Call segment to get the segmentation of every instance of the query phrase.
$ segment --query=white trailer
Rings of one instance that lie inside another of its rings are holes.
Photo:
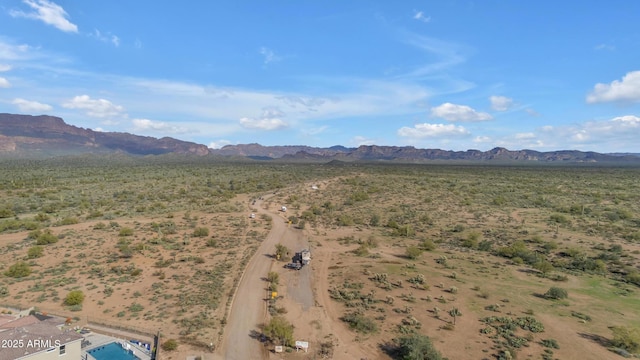
[[[301,261],[303,265],[305,265],[309,264],[310,260],[311,260],[310,251],[306,249],[304,250],[302,250],[300,254],[301,254]]]

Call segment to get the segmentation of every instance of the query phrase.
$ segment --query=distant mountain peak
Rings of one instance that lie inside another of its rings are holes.
[[[0,154],[9,154],[18,156],[29,155],[43,156],[62,155],[81,153],[98,153],[121,152],[137,155],[156,155],[170,153],[205,155],[209,154],[208,148],[204,145],[179,140],[168,137],[158,138],[115,132],[99,132],[66,124],[62,118],[53,116],[43,115],[38,116],[0,113]]]

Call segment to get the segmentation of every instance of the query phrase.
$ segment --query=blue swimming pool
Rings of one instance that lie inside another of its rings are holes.
[[[123,349],[121,345],[117,343],[113,342],[105,345],[100,346],[87,352],[97,360],[139,360],[139,358],[134,355],[129,351]]]

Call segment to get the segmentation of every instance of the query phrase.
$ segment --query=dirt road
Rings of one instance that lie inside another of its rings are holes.
[[[222,343],[216,354],[216,358],[231,360],[260,359],[268,359],[268,353],[259,340],[255,339],[255,335],[260,333],[259,324],[264,323],[266,319],[266,283],[263,279],[270,270],[274,260],[271,256],[275,249],[275,245],[287,237],[292,235],[282,218],[271,212],[262,208],[262,201],[257,201],[255,205],[259,214],[266,214],[273,217],[271,230],[247,265],[235,295],[224,333]]]

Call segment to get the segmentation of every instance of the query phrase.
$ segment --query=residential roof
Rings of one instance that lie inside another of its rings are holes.
[[[33,317],[37,322],[21,326],[14,327],[0,332],[0,343],[14,346],[7,346],[2,349],[2,359],[18,359],[42,351],[65,344],[71,343],[75,341],[79,341],[84,338],[75,332],[71,331],[63,331],[51,323],[46,321],[40,322],[37,318]],[[32,317],[30,316],[15,320],[15,322]],[[24,323],[29,320],[23,320]]]
[[[0,325],[0,329],[8,329],[26,326],[40,322],[40,320],[34,316],[32,315],[31,315],[19,318],[14,318],[14,320],[7,322],[2,325]]]

